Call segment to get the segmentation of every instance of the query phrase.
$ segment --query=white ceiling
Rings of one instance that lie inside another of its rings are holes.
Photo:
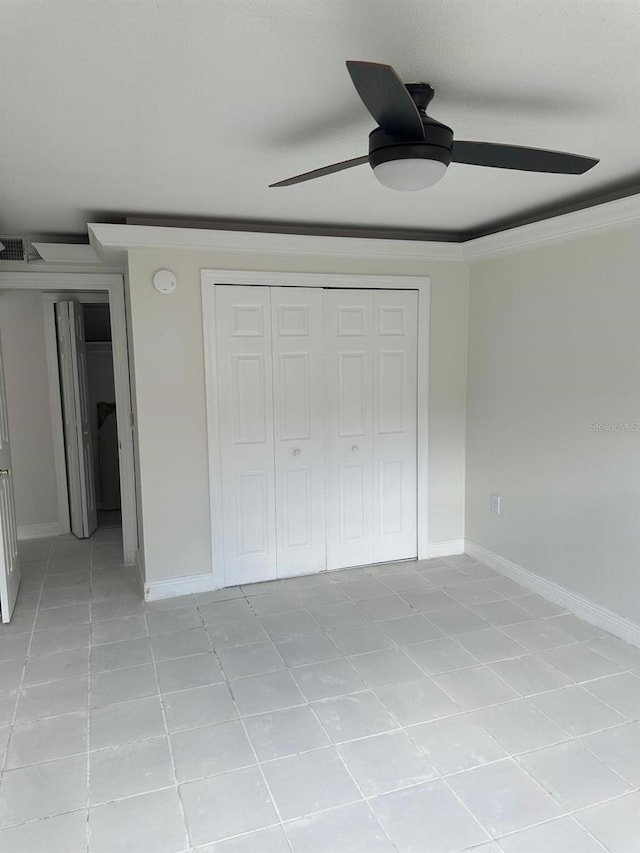
[[[480,229],[491,222],[640,180],[640,0],[0,0],[0,26],[3,32],[0,71],[0,233],[86,232],[86,222],[139,214],[362,227],[463,231]],[[427,80],[437,89],[430,113],[453,127],[456,137],[560,149],[602,158],[600,164],[584,176],[535,175],[452,164],[445,178],[431,190],[400,194],[378,185],[367,165],[291,188],[268,189],[269,182],[367,152],[367,135],[374,125],[357,96],[343,64],[347,58],[391,63],[406,81]]]

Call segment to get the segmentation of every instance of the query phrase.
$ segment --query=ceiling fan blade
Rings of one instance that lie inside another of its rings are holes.
[[[355,87],[362,101],[377,123],[386,133],[418,140],[424,139],[424,129],[421,117],[414,101],[401,79],[390,65],[359,61],[347,61],[346,66]]]
[[[307,181],[367,163],[369,159],[368,156],[364,156],[340,162],[298,175],[270,185],[270,187],[281,187],[288,186]]]
[[[490,167],[547,173],[572,174],[583,174],[597,164],[599,159],[573,154],[541,149],[482,142],[453,140],[452,162]]]

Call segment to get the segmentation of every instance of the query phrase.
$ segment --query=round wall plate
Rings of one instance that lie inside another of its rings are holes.
[[[160,269],[153,274],[153,286],[160,294],[169,294],[175,291],[177,284],[177,280],[175,274],[171,271],[167,269]]]

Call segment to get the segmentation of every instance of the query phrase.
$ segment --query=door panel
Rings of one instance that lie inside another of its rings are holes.
[[[374,368],[373,403],[375,415],[373,421],[373,457],[374,461],[373,490],[374,494],[373,545],[376,561],[388,561],[415,557],[417,553],[417,332],[418,294],[414,291],[381,291],[373,291],[374,332],[373,336]]]
[[[370,563],[373,559],[373,503],[372,382],[372,320],[373,298],[371,290],[325,290],[325,356],[327,457],[326,470],[327,494],[327,568],[333,569]]]
[[[97,516],[90,417],[89,413],[84,325],[81,305],[72,301],[64,301],[55,304],[60,372],[71,523],[72,532],[79,538],[88,538],[97,529]]]
[[[221,437],[220,444],[222,475],[225,577],[225,586],[276,578],[276,557],[274,479],[271,321],[269,288],[257,287],[215,286],[220,424]]]
[[[271,289],[275,418],[275,487],[277,538],[277,564],[279,577],[322,571],[326,566],[325,534],[323,350],[322,291],[316,288],[297,288],[275,287]]]
[[[0,341],[0,613],[2,622],[7,623],[11,619],[20,583],[20,565],[17,541],[17,530],[8,425],[8,419],[1,344]]]

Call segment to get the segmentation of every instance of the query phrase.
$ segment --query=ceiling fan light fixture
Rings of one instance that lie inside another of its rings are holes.
[[[379,164],[373,168],[374,175],[380,183],[389,188],[400,191],[416,191],[425,189],[433,185],[443,177],[447,169],[447,165],[439,161],[419,158],[405,158],[407,159],[391,160]]]

